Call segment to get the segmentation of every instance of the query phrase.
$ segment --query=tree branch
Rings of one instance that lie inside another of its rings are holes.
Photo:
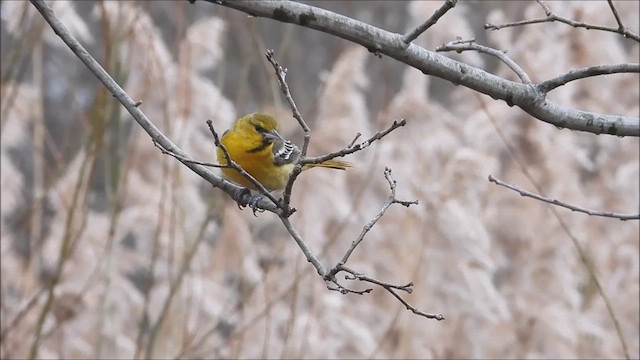
[[[439,52],[448,51],[455,51],[459,53],[464,51],[473,50],[491,55],[496,57],[508,66],[512,70],[514,71],[524,84],[530,84],[532,83],[529,77],[523,69],[514,61],[510,57],[506,55],[506,51],[497,50],[486,46],[480,45],[475,42],[475,39],[467,40],[458,39],[447,43],[436,48],[435,51]]]
[[[356,144],[355,141],[362,135],[358,133],[351,144],[341,150],[321,156],[313,157],[308,157],[300,159],[299,163],[303,165],[312,164],[318,164],[328,160],[354,153],[362,150],[370,146],[374,142],[381,139],[398,128],[406,125],[407,123],[406,119],[402,119],[399,121],[395,120],[387,129],[378,132],[365,141]]]
[[[623,221],[630,220],[640,220],[640,214],[626,214],[593,210],[585,209],[554,199],[542,196],[528,191],[511,184],[506,183],[490,175],[488,178],[489,181],[517,192],[524,197],[529,197],[544,202],[569,209],[573,211],[587,214],[593,216],[597,216],[615,218]]]
[[[402,40],[407,46],[430,27],[436,24],[439,19],[447,12],[455,6],[458,0],[445,0],[444,4],[428,19],[423,23],[416,27],[412,30],[403,36]]]
[[[394,203],[401,204],[407,207],[411,205],[418,205],[418,201],[401,201],[396,199],[396,181],[391,178],[391,169],[387,167],[384,172],[385,178],[389,184],[391,192],[389,197],[380,210],[372,220],[364,226],[360,234],[357,239],[353,241],[350,247],[340,261],[340,264],[346,264],[354,250],[363,240],[365,236],[373,227],[377,222],[386,212],[389,207]]]
[[[396,285],[378,280],[358,272],[346,266],[346,264],[356,247],[360,245],[367,234],[386,212],[392,204],[399,204],[408,207],[411,205],[417,205],[418,201],[405,201],[396,199],[396,182],[391,176],[391,169],[386,167],[384,173],[385,178],[389,184],[390,190],[390,195],[383,205],[380,211],[363,228],[359,236],[353,241],[343,257],[333,268],[328,271],[323,267],[324,274],[323,277],[325,281],[329,283],[328,289],[341,292],[343,294],[353,293],[361,295],[373,291],[370,287],[364,290],[354,290],[344,286],[337,281],[336,275],[341,272],[345,272],[351,275],[344,278],[347,280],[356,280],[373,284],[380,286],[390,293],[405,306],[406,309],[411,311],[415,314],[431,319],[444,320],[444,316],[440,314],[425,313],[412,306],[399,295],[396,290],[400,290],[409,293],[413,292],[413,283],[401,285]]]
[[[546,93],[569,82],[589,77],[619,73],[640,73],[640,63],[624,63],[626,64],[608,65],[601,65],[578,69],[573,70],[554,78],[545,81],[539,84],[538,87],[543,93]]]
[[[503,100],[510,106],[517,106],[534,117],[557,127],[589,132],[596,134],[608,134],[620,136],[640,136],[640,120],[634,117],[615,115],[609,115],[579,110],[555,104],[545,98],[545,94],[540,92],[535,86],[515,83],[488,73],[482,70],[429,51],[412,43],[408,47],[403,40],[403,35],[395,34],[356,20],[329,11],[304,4],[293,2],[250,1],[205,0],[241,11],[253,16],[271,18],[282,22],[296,24],[331,34],[364,46],[373,53],[386,55],[422,71],[426,74],[435,76],[469,88],[497,99]]]
[[[607,0],[610,7],[615,17],[619,27],[615,28],[596,25],[576,21],[559,16],[552,11],[546,4],[544,1],[536,0],[546,13],[546,18],[542,18],[529,20],[525,20],[496,25],[488,23],[484,25],[484,28],[488,30],[499,30],[503,28],[521,26],[540,23],[553,22],[557,21],[571,26],[577,28],[584,28],[588,30],[597,30],[617,33],[627,38],[640,42],[640,36],[624,27],[611,0]]]
[[[301,150],[300,158],[305,158],[311,138],[311,130],[302,117],[292,96],[286,80],[286,69],[280,66],[273,57],[274,53],[273,50],[267,50],[265,55],[270,64],[273,66],[279,84],[282,92],[287,100],[292,111],[292,115],[298,122],[304,133],[304,141]],[[290,203],[293,185],[298,176],[302,171],[303,167],[298,160],[289,176],[283,192],[283,205],[288,208]]]

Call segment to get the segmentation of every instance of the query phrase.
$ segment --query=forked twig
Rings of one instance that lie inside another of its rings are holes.
[[[353,252],[362,242],[366,235],[386,212],[392,204],[399,204],[408,207],[411,205],[417,205],[419,201],[404,201],[396,198],[396,182],[391,175],[391,169],[387,167],[384,172],[384,176],[388,183],[390,188],[390,195],[374,218],[364,226],[359,236],[353,241],[343,257],[335,266],[326,273],[323,277],[328,284],[327,286],[329,290],[338,291],[344,294],[352,293],[361,295],[373,291],[370,287],[364,290],[353,290],[339,283],[336,278],[337,273],[344,272],[351,274],[345,277],[346,280],[356,280],[377,285],[383,288],[394,296],[398,300],[409,310],[418,315],[428,318],[439,320],[444,320],[444,315],[428,313],[419,310],[403,299],[397,292],[397,290],[404,291],[410,294],[413,290],[413,282],[402,285],[396,285],[378,280],[358,272],[346,266],[346,264]]]
[[[374,142],[381,139],[398,128],[406,125],[407,123],[406,119],[399,119],[401,120],[396,120],[386,129],[376,133],[368,139],[360,143],[355,143],[360,136],[359,132],[352,142],[346,147],[338,151],[324,155],[315,157],[308,157],[300,159],[299,163],[303,165],[312,164],[318,164],[322,162],[354,153],[362,150],[370,146]]]

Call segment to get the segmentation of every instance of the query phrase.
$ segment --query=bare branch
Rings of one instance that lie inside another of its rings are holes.
[[[624,32],[625,28],[618,14],[617,10],[613,4],[612,0],[607,0],[609,6],[614,16],[619,27],[617,28],[620,30],[623,32]]]
[[[231,166],[229,165],[214,164],[212,163],[197,161],[177,154],[163,148],[159,143],[152,139],[154,146],[158,148],[163,154],[171,156],[184,163],[189,163],[196,164],[209,167],[222,168],[231,168]]]
[[[624,27],[615,8],[610,0],[607,0],[619,26],[618,28],[595,25],[576,21],[562,17],[554,13],[544,1],[536,0],[546,13],[546,18],[543,18],[506,23],[497,25],[488,23],[484,25],[484,28],[488,30],[499,30],[503,28],[521,26],[540,23],[553,22],[557,21],[577,28],[584,28],[590,30],[597,30],[617,33],[640,43],[640,36],[632,31]]]
[[[403,35],[392,33],[360,21],[309,5],[293,2],[247,1],[205,0],[210,2],[239,10],[253,16],[271,18],[283,22],[296,24],[328,33],[359,44],[374,53],[386,55],[415,68],[426,74],[435,76],[469,88],[497,99],[503,100],[510,106],[517,106],[532,116],[557,127],[589,132],[596,134],[607,134],[619,136],[640,136],[640,122],[637,117],[605,114],[579,110],[556,104],[550,101],[535,87],[528,84],[519,84],[488,73],[481,69],[459,62],[423,48],[412,43],[408,47],[402,39]]]
[[[330,285],[327,285],[327,288],[332,291],[337,291],[344,295],[351,293],[359,295],[363,295],[371,292],[374,290],[371,288],[367,288],[363,290],[355,290],[344,286],[339,283],[334,279],[335,280],[328,281]]]
[[[550,204],[555,205],[569,209],[573,211],[579,212],[594,216],[614,218],[624,221],[629,220],[640,220],[640,214],[624,214],[618,213],[584,209],[564,202],[539,195],[520,188],[514,185],[506,183],[490,175],[489,174],[488,180],[496,184],[510,189],[519,193],[521,196],[533,198]]]
[[[363,241],[365,236],[385,213],[392,204],[400,204],[404,206],[417,205],[419,201],[404,201],[396,199],[396,182],[391,176],[391,169],[387,167],[384,172],[384,176],[388,183],[390,188],[390,195],[383,205],[381,209],[370,222],[366,224],[357,239],[352,242],[351,245],[343,257],[333,268],[328,271],[323,267],[324,275],[319,271],[327,283],[328,290],[338,291],[344,294],[352,293],[357,294],[362,294],[372,292],[371,287],[364,290],[354,290],[346,287],[338,282],[336,279],[337,274],[343,271],[351,275],[344,278],[347,280],[356,280],[366,282],[380,286],[390,293],[405,306],[405,308],[411,311],[415,314],[428,318],[440,320],[444,320],[444,316],[440,314],[434,314],[422,312],[403,299],[396,291],[399,290],[409,293],[413,292],[413,283],[401,285],[397,285],[385,282],[369,277],[350,268],[345,265],[351,255],[356,248]]]
[[[468,40],[463,40],[459,39],[442,45],[434,50],[439,52],[448,51],[455,51],[459,53],[469,50],[473,50],[491,55],[496,57],[507,65],[511,69],[515,72],[517,76],[521,79],[524,84],[531,84],[531,80],[524,70],[514,61],[510,57],[506,55],[506,51],[500,51],[492,48],[477,44],[474,39]]]
[[[402,39],[407,46],[430,27],[436,24],[439,19],[447,12],[455,6],[458,0],[446,0],[444,4],[428,19],[423,23],[416,27],[408,33],[404,35]]]
[[[569,82],[589,77],[619,73],[640,73],[640,63],[625,63],[627,64],[607,65],[602,65],[572,70],[559,76],[543,82],[538,85],[539,90],[544,93],[546,93]]]
[[[589,259],[586,251],[560,215],[557,207],[550,204],[549,209],[571,241],[579,256],[581,261],[588,273],[591,280],[595,285],[598,293],[602,299],[609,315],[613,323],[626,359],[630,358],[627,344],[619,321],[616,315],[612,304],[602,286],[593,264]],[[488,108],[484,101],[479,100],[480,104],[487,116],[491,124],[511,155],[513,159],[519,167],[524,175],[534,187],[538,193],[542,193],[541,187],[525,165],[525,160],[520,157],[515,150],[513,145],[508,139],[506,135],[496,123],[496,119]]]
[[[370,146],[374,142],[381,139],[396,129],[407,124],[406,118],[399,121],[395,120],[387,129],[378,132],[368,139],[360,143],[354,144],[360,134],[358,134],[349,146],[338,151],[321,156],[313,157],[308,157],[300,159],[299,163],[303,165],[310,164],[316,164],[339,157],[354,153]]]
[[[419,201],[401,201],[396,199],[396,181],[391,178],[391,169],[386,166],[384,173],[385,178],[389,184],[390,188],[390,194],[388,199],[386,200],[381,209],[370,222],[365,225],[357,239],[352,242],[350,247],[338,264],[346,264],[354,250],[363,240],[365,236],[385,213],[390,206],[395,203],[401,204],[407,207],[412,204],[417,205]]]
[[[359,138],[363,135],[360,132],[356,133],[356,134],[354,138],[351,142],[347,147],[348,148],[349,148],[355,145],[356,142],[358,138]]]
[[[298,245],[302,251],[306,258],[308,262],[312,264],[318,273],[321,277],[325,278],[328,272],[325,266],[315,257],[302,238],[295,228],[286,216],[280,216],[281,221]]]
[[[375,284],[380,286],[391,294],[404,305],[407,310],[409,310],[415,314],[423,317],[440,321],[444,320],[446,318],[441,314],[427,313],[420,310],[411,305],[398,294],[396,290],[401,290],[410,293],[412,292],[413,283],[399,286],[380,281],[369,277],[363,274],[355,272],[351,269],[341,265],[341,270],[353,275],[348,280],[357,280]]]
[[[282,91],[289,104],[292,111],[292,114],[302,128],[305,133],[305,137],[305,141],[301,150],[302,151],[301,155],[305,156],[308,146],[309,140],[306,135],[310,133],[310,129],[304,120],[295,103],[290,92],[288,85],[286,82],[286,77],[287,69],[279,65],[277,61],[273,58],[274,52],[273,50],[267,50],[265,55],[270,64],[274,67],[275,73]]]
[[[306,155],[311,137],[311,130],[302,117],[293,99],[286,80],[286,69],[279,65],[273,57],[274,53],[273,50],[267,50],[265,54],[266,57],[273,67],[281,89],[291,108],[293,116],[298,122],[304,132],[304,141],[301,150],[300,158],[304,158]],[[283,205],[287,208],[289,207],[293,185],[298,176],[302,171],[302,164],[298,161],[289,175],[283,194]]]

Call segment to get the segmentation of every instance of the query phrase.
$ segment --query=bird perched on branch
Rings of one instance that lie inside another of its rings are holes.
[[[266,114],[254,113],[238,118],[231,128],[222,135],[221,142],[228,152],[231,159],[264,186],[267,190],[271,191],[284,189],[288,180],[289,176],[301,154],[300,150],[296,145],[282,137],[278,132],[278,124],[275,118]],[[250,189],[257,190],[251,181],[236,170],[231,168],[222,168],[223,175],[228,179]],[[303,171],[313,167],[321,167],[344,170],[350,167],[350,163],[337,160],[329,160],[316,164],[308,164],[303,167]],[[227,164],[227,160],[222,149],[218,147],[217,156],[219,164]]]

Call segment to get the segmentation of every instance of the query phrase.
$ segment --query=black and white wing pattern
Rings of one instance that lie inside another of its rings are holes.
[[[274,143],[273,149],[274,157],[274,165],[280,166],[293,163],[299,158],[300,154],[300,150],[296,145],[289,141],[280,141]]]

